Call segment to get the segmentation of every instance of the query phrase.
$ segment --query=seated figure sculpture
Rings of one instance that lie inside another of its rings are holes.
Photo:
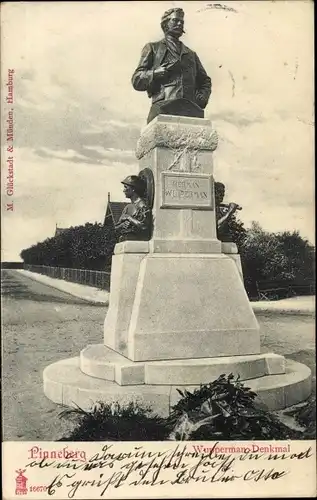
[[[184,32],[184,11],[179,8],[172,8],[164,13],[161,22],[161,27],[164,33],[164,39],[160,41],[146,44],[142,52],[140,61],[132,77],[132,85],[136,91],[147,91],[148,96],[152,99],[152,105],[147,120],[148,124],[158,114],[189,116],[203,118],[205,114],[203,110],[207,105],[211,92],[211,81],[196,53],[184,45],[179,39]]]
[[[220,241],[225,242],[232,242],[232,237],[230,233],[229,226],[230,220],[233,216],[237,210],[243,209],[237,204],[232,202],[228,204],[224,204],[223,201],[225,193],[225,185],[220,182],[215,182],[215,202],[216,210],[217,232],[217,237]]]
[[[151,208],[149,205],[147,198],[147,187],[146,180],[141,176],[132,175],[125,178],[122,182],[123,186],[124,186],[123,191],[126,197],[132,201],[124,209],[118,222],[115,226],[116,235],[119,241],[132,240],[149,240],[151,236],[152,222]]]

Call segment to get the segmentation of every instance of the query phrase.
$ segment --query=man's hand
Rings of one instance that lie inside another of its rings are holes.
[[[166,67],[164,66],[159,66],[158,68],[154,70],[154,77],[159,78],[161,78],[165,77],[168,71]]]
[[[116,226],[116,229],[120,231],[121,230],[125,230],[129,228],[130,226],[130,222],[126,220],[122,222]]]
[[[232,202],[230,203],[229,204],[229,211],[232,215],[236,210],[241,210],[241,207],[237,204],[233,202]]]
[[[127,215],[124,217],[124,221],[131,222],[133,222],[133,218],[129,215]]]
[[[130,222],[125,216],[123,220],[123,217],[120,222],[115,226],[115,229],[120,231],[122,229],[128,229],[130,226]]]
[[[201,107],[203,109],[205,108],[208,102],[208,99],[201,93],[196,93],[196,102],[200,108]]]

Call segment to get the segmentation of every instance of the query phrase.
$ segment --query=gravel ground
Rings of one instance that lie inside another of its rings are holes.
[[[56,440],[69,428],[69,423],[57,418],[63,407],[53,403],[44,396],[42,384],[42,372],[46,366],[61,359],[77,355],[87,344],[101,342],[103,331],[103,322],[106,310],[105,306],[95,306],[11,271],[4,271],[2,276],[3,310],[3,432],[3,440]]]
[[[102,342],[103,332],[103,324],[107,308],[103,306],[92,304],[36,281],[18,272],[2,270],[3,320],[3,440],[56,440],[69,432],[70,422],[59,419],[58,415],[64,408],[53,403],[44,396],[42,385],[42,372],[47,365],[64,358],[78,355],[79,351],[88,344]],[[261,313],[256,313],[260,324],[262,349],[266,352],[271,351],[304,363],[314,369],[315,365],[314,320],[312,315],[296,316]]]

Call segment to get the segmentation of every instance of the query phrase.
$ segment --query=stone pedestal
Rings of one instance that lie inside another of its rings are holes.
[[[216,228],[212,152],[217,145],[217,138],[209,120],[160,115],[144,129],[137,146],[137,153],[141,169],[150,167],[154,174],[155,192],[153,211],[154,223],[153,237],[149,243],[129,241],[129,245],[117,245],[112,265],[111,292],[109,310],[105,321],[104,336],[105,345],[134,361],[180,359],[255,354],[260,353],[259,329],[238,271],[240,262],[235,262],[232,256],[237,256],[236,245],[217,241]]]
[[[213,163],[212,152],[217,146],[218,140],[216,132],[212,130],[210,120],[195,118],[158,115],[143,131],[137,146],[136,153],[140,163],[140,170],[147,167],[152,169],[154,176],[156,189],[153,209],[154,223],[153,237],[150,242],[150,252],[155,253],[177,253],[181,254],[196,253],[212,254],[221,253],[221,242],[217,241],[216,230],[213,181]]]
[[[109,310],[105,321],[104,338],[105,345],[134,361],[199,358],[248,354],[256,354],[260,352],[259,330],[257,322],[247,296],[236,263],[226,254],[194,254],[152,253],[146,254],[136,253],[123,253],[113,256]]]
[[[177,399],[177,387],[193,388],[216,379],[219,375],[233,373],[248,381],[248,385],[258,392],[260,400],[273,409],[279,409],[307,398],[310,392],[310,369],[297,363],[286,363],[284,357],[271,353],[261,354],[259,328],[243,285],[241,264],[236,245],[217,241],[216,228],[212,151],[217,147],[217,136],[208,119],[159,115],[144,128],[135,152],[140,163],[140,169],[151,168],[155,182],[155,191],[153,211],[154,229],[151,241],[127,241],[117,244],[112,261],[110,302],[104,325],[104,344],[89,346],[81,352],[79,357],[50,365],[44,372],[44,393],[55,402],[78,405],[87,408],[97,401],[118,401],[122,403],[135,400],[151,404],[155,412],[166,415]]]

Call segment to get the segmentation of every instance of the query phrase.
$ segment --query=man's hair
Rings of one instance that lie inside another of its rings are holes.
[[[177,13],[181,16],[180,17],[184,18],[184,13],[183,9],[179,8],[172,8],[164,12],[164,13],[161,19],[161,27],[164,33],[165,33],[167,23],[170,17],[173,13]]]
[[[225,185],[223,183],[219,182],[215,182],[214,189],[215,187],[215,197],[216,199],[220,197],[223,199],[225,194]]]
[[[219,182],[215,182],[215,190],[217,191],[222,190],[220,191],[225,191],[225,185],[223,183]]]
[[[140,177],[135,175],[133,175],[126,177],[121,183],[128,186],[129,186],[134,190],[136,194],[142,197],[144,195],[146,188],[145,181],[141,178]]]

